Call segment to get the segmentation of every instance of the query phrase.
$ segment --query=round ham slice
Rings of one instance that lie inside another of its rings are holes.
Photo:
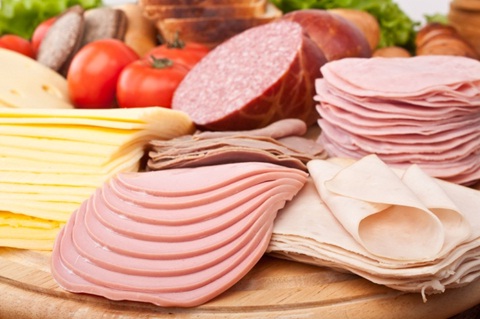
[[[172,108],[186,112],[199,128],[211,130],[246,130],[260,128],[279,120],[289,118],[298,118],[311,125],[318,116],[314,109],[314,80],[321,76],[320,67],[327,62],[323,53],[313,41],[304,35],[302,27],[297,23],[289,21],[277,21],[247,30],[216,47],[191,70],[177,88],[172,101]]]

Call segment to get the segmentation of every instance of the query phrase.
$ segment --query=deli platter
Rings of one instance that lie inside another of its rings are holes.
[[[313,2],[270,0],[146,0],[117,4],[81,0],[48,7],[43,2],[34,9],[7,1],[0,3],[0,58],[8,75],[0,74],[0,318],[167,318],[318,318],[451,318],[480,304],[480,128],[480,53],[475,40],[446,13],[426,17],[424,22],[413,21],[394,1]],[[480,13],[475,1],[453,0],[450,7],[473,14]],[[32,15],[38,16],[33,24],[20,23]],[[14,15],[19,24],[8,24]]]

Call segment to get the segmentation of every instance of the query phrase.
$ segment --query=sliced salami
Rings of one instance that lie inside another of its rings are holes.
[[[327,62],[323,53],[313,41],[304,35],[302,27],[297,23],[289,21],[278,21],[247,30],[219,45],[195,66],[180,84],[173,97],[172,108],[186,112],[199,128],[211,130],[245,130],[263,127],[278,120],[288,118],[298,118],[311,125],[317,118],[313,98],[315,93],[314,84],[315,79],[321,77],[320,67]]]

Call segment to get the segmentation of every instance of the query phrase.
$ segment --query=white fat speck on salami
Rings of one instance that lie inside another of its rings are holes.
[[[198,126],[214,130],[227,130],[252,129],[265,126],[277,120],[290,117],[298,118],[311,123],[316,119],[316,113],[312,112],[314,89],[313,85],[315,78],[320,77],[320,68],[326,61],[322,51],[308,38],[304,35],[300,24],[288,21],[279,21],[249,29],[219,45],[192,69],[176,90],[172,103],[172,108],[186,112]]]

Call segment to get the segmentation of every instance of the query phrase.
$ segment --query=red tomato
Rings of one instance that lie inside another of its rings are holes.
[[[30,42],[30,41],[27,40],[17,35],[9,34],[7,34],[0,37],[0,47],[18,52],[31,58],[35,57],[34,51]]]
[[[210,49],[206,46],[199,43],[191,42],[187,42],[185,43],[179,39],[175,39],[173,43],[166,43],[158,46],[152,49],[145,54],[144,58],[150,58],[150,56],[154,56],[156,58],[167,58],[182,64],[186,65],[187,67],[191,68],[197,63],[206,55],[209,53]]]
[[[55,22],[57,17],[51,17],[38,25],[33,32],[31,41],[34,52],[37,54],[39,48],[42,41],[51,26]]]
[[[70,96],[72,103],[78,108],[110,108],[116,106],[116,88],[118,79],[122,70],[129,64],[139,59],[137,53],[123,42],[115,39],[102,39],[90,43],[81,48],[73,58],[67,74],[67,79]]]
[[[189,70],[186,66],[168,59],[159,59],[151,58],[137,61],[127,66],[122,72],[118,81],[117,88],[117,99],[120,107],[128,108],[139,107],[160,106],[170,108],[174,92]]]

